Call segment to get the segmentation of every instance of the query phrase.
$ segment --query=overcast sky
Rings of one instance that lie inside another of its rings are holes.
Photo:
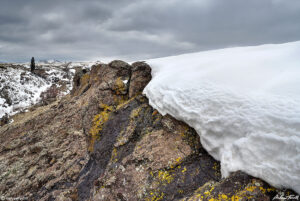
[[[300,0],[170,0],[29,0],[0,0],[0,61],[29,61],[32,55],[39,59],[78,60],[106,60],[112,58],[124,59],[128,61],[159,57],[219,48],[270,43],[280,43],[300,40]]]

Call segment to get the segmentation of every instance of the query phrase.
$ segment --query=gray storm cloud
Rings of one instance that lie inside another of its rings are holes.
[[[148,0],[118,0],[107,1],[91,0],[87,1],[73,0],[54,0],[50,1],[30,0],[0,0],[0,61],[27,61],[33,56],[42,59],[79,60],[100,60],[112,58],[118,58],[128,60],[144,59],[219,48],[270,43],[279,43],[300,40],[300,0],[253,0],[249,1],[233,0],[222,1],[212,0],[189,0],[185,1],[171,0],[152,1]]]

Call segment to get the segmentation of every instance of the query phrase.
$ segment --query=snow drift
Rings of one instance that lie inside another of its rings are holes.
[[[280,188],[291,188],[300,194],[300,41],[290,43],[274,45],[265,45],[253,47],[241,47],[202,52],[149,60],[147,62],[152,68],[152,80],[143,91],[149,99],[151,105],[163,114],[169,114],[187,123],[198,132],[203,146],[214,158],[221,161],[221,168],[223,177],[228,176],[230,172],[241,170],[251,175],[262,179],[274,186]]]

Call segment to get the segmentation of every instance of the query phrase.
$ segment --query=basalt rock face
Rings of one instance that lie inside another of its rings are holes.
[[[16,115],[13,123],[0,128],[0,196],[7,198],[25,198],[31,200],[165,200],[271,200],[276,193],[276,189],[270,187],[265,183],[240,172],[235,173],[226,179],[221,179],[219,163],[212,158],[202,147],[198,136],[194,130],[185,124],[169,116],[162,116],[148,104],[148,99],[140,94],[151,78],[151,69],[145,62],[137,62],[131,65],[121,61],[114,61],[108,64],[94,65],[90,71],[78,69],[74,78],[74,87],[71,94],[46,106],[32,108],[30,112]]]

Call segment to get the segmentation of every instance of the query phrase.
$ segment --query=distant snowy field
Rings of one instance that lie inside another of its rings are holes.
[[[24,110],[40,101],[40,97],[41,93],[45,91],[54,84],[58,87],[60,87],[60,81],[64,81],[66,83],[66,89],[62,95],[69,93],[72,88],[72,81],[75,71],[75,67],[89,68],[97,62],[69,62],[69,63],[52,60],[53,61],[48,61],[36,62],[37,69],[41,69],[45,70],[45,78],[31,73],[30,70],[30,63],[4,64],[0,64],[0,118],[4,116],[5,114],[12,115]]]
[[[283,44],[232,48],[148,60],[147,62],[152,68],[152,79],[144,91],[149,100],[151,105],[163,114],[169,114],[180,120],[184,121],[196,130],[200,136],[201,142],[205,149],[216,159],[221,161],[221,168],[223,177],[228,176],[230,172],[241,170],[253,176],[258,177],[279,188],[283,187],[292,189],[300,194],[300,41]]]
[[[0,118],[6,114],[4,113],[11,115],[37,102],[40,98],[40,94],[44,91],[51,86],[49,82],[37,76],[32,75],[31,73],[20,69],[10,68],[5,69],[0,69],[0,88],[1,92],[0,101]]]

